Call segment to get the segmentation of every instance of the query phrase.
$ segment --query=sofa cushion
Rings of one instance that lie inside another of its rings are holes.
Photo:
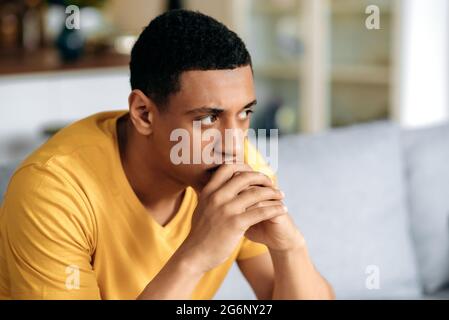
[[[338,298],[361,299],[392,298],[413,298],[421,296],[406,207],[406,201],[400,140],[400,131],[395,125],[388,123],[376,123],[341,129],[315,136],[293,136],[282,139],[279,146],[279,167],[278,176],[280,185],[286,194],[286,203],[297,225],[306,238],[311,256],[318,269],[333,286]]]
[[[416,250],[419,269],[424,289],[427,294],[433,294],[439,289],[449,284],[449,123],[438,127],[404,132],[403,136],[406,170],[409,189],[409,202],[411,223]]]
[[[449,300],[449,288],[445,288],[443,289],[438,291],[431,294],[425,294],[422,299],[425,300]]]

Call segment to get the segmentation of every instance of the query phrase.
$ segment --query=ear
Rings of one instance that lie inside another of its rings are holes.
[[[148,136],[152,134],[153,130],[153,125],[154,113],[157,112],[157,108],[153,101],[146,96],[141,90],[133,90],[130,95],[128,100],[129,104],[130,118],[134,125],[136,129],[141,135]]]

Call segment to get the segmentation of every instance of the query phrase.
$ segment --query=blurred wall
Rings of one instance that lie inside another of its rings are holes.
[[[396,116],[404,127],[420,127],[435,124],[449,120],[449,0],[402,0],[400,11],[400,43],[398,43],[398,51],[397,66],[399,70],[396,83],[399,85],[397,105],[399,109]]]
[[[200,11],[217,19],[232,29],[236,29],[236,18],[233,11],[233,5],[235,1],[231,3],[226,0],[184,0],[184,4],[187,9],[196,11]]]
[[[27,135],[31,137],[38,137],[43,128],[50,124],[63,124],[67,122],[71,122],[98,112],[116,109],[128,109],[127,99],[130,92],[129,77],[127,68],[111,68],[113,69],[50,73],[41,73],[33,75],[0,77],[0,143],[16,136]]]
[[[132,34],[140,34],[143,27],[147,26],[152,19],[163,12],[166,6],[166,1],[162,0],[109,0],[106,10],[109,16],[114,23],[122,32]]]
[[[142,27],[146,26],[152,19],[163,12],[166,8],[167,4],[165,0],[109,0],[106,10],[108,15],[117,27],[123,32],[133,34],[138,34],[142,31]],[[237,28],[236,19],[233,8],[235,1],[229,2],[226,0],[184,0],[184,6],[190,10],[198,10],[214,17],[222,22],[232,28]]]

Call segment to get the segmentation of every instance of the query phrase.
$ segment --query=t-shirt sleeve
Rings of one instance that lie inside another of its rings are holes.
[[[267,164],[263,157],[252,144],[248,142],[245,149],[245,162],[251,166],[253,170],[261,172],[267,175],[272,180],[275,185],[277,184],[277,179],[273,171]],[[268,248],[264,245],[259,243],[254,242],[244,237],[239,253],[236,260],[242,260],[254,257],[268,252]]]
[[[49,168],[45,166],[32,165],[21,169],[15,174],[8,189],[2,209],[0,223],[1,244],[6,266],[9,282],[10,298],[15,299],[100,299],[100,292],[91,263],[96,241],[96,227],[92,213],[81,191],[66,179]]]
[[[239,261],[255,257],[263,254],[268,252],[268,248],[264,245],[260,243],[254,242],[245,237],[244,238],[238,254],[237,259]]]

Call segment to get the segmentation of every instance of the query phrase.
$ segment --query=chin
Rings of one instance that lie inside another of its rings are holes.
[[[213,172],[209,171],[211,170],[207,170],[205,171],[204,171],[199,175],[197,179],[191,183],[191,187],[195,189],[199,194],[209,182],[213,175]]]
[[[215,167],[213,168],[209,168],[207,169],[203,168],[199,170],[197,169],[199,168],[191,168],[190,171],[190,175],[188,175],[188,183],[186,178],[186,184],[190,186],[198,193],[200,193],[209,182],[218,168],[219,167]],[[185,171],[183,175],[184,177],[185,175]]]

